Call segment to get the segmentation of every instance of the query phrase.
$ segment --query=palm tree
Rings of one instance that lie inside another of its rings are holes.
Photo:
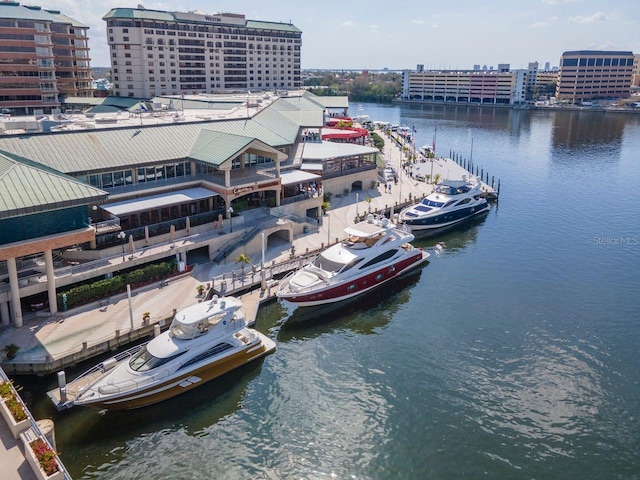
[[[244,278],[245,274],[245,265],[247,265],[251,263],[251,259],[244,253],[242,253],[235,258],[235,262],[236,264],[241,263],[243,264],[241,268],[242,274],[242,278]]]
[[[238,264],[238,263],[249,264],[251,263],[251,259],[244,253],[242,253],[235,258],[235,263]]]
[[[365,201],[368,205],[368,212],[371,213],[371,205],[372,199],[371,197],[367,197],[366,196]]]

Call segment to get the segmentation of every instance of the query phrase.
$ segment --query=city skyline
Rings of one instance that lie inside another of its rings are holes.
[[[415,69],[417,64],[423,64],[426,69],[472,69],[475,64],[497,68],[498,63],[508,63],[513,68],[526,68],[529,62],[539,61],[541,69],[547,61],[555,67],[564,51],[586,49],[640,51],[640,39],[634,33],[639,23],[640,15],[631,3],[621,0],[529,0],[515,3],[505,0],[492,2],[490,11],[476,2],[461,0],[447,4],[407,0],[390,10],[387,3],[377,0],[368,3],[366,10],[359,4],[330,1],[322,3],[261,2],[252,0],[236,3],[226,0],[217,5],[201,0],[170,2],[114,1],[42,0],[26,3],[59,10],[66,15],[89,26],[89,44],[92,67],[110,67],[105,23],[102,18],[111,8],[124,7],[134,8],[141,4],[147,9],[173,11],[201,11],[207,13],[242,13],[247,19],[291,23],[302,30],[302,69]]]

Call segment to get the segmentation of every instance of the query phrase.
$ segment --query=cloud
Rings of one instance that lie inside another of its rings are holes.
[[[541,28],[551,25],[549,24],[555,23],[558,19],[558,17],[554,16],[545,20],[539,21],[534,23],[529,26],[529,28]]]
[[[577,23],[582,24],[603,22],[612,20],[616,18],[616,14],[610,14],[608,15],[602,12],[599,12],[587,17],[579,15],[574,17],[569,17],[569,23]]]
[[[598,44],[593,43],[586,45],[586,49],[589,50],[616,50],[621,48],[615,43],[610,41],[606,41],[606,42]]]
[[[373,24],[368,27],[372,30],[376,30],[380,27],[377,25]]]
[[[419,25],[424,24],[424,20],[420,19],[416,19],[412,20],[412,23],[417,24]]]
[[[355,25],[355,23],[354,22],[349,20],[341,23],[341,26],[346,27],[350,27]]]

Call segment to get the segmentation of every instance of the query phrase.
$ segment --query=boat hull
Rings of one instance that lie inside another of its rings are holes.
[[[169,378],[141,389],[125,392],[112,396],[93,399],[89,398],[74,402],[74,405],[91,406],[113,410],[135,409],[151,405],[173,397],[185,392],[223,375],[252,361],[265,356],[275,351],[275,344],[272,340],[256,331],[260,338],[260,343],[252,344],[233,354],[195,369]]]
[[[412,231],[433,230],[450,226],[470,219],[489,210],[491,206],[487,203],[482,205],[466,208],[451,212],[417,218],[409,218],[405,217],[401,219]]]
[[[363,276],[349,279],[312,291],[299,293],[293,292],[288,293],[282,292],[277,293],[279,298],[300,306],[315,306],[343,301],[365,293],[377,288],[419,266],[428,260],[429,254],[420,249],[416,249],[413,253],[392,265],[387,265],[383,268],[377,269]]]

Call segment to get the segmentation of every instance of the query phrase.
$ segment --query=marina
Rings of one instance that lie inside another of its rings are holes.
[[[363,104],[363,111],[373,117],[416,126],[418,145],[428,142],[437,118],[439,143],[460,152],[469,148],[469,131],[475,139],[474,159],[502,177],[501,200],[487,214],[427,240],[417,235],[413,245],[431,252],[430,265],[407,278],[330,311],[313,312],[300,327],[287,321],[304,313],[277,302],[267,302],[255,314],[256,329],[276,341],[279,350],[260,366],[240,369],[178,397],[135,412],[96,413],[88,409],[54,414],[42,390],[55,388],[55,381],[17,377],[25,387],[25,400],[36,416],[55,416],[58,449],[73,478],[135,478],[185,475],[185,464],[192,478],[203,478],[214,469],[232,476],[323,476],[385,478],[515,477],[525,471],[539,478],[559,475],[595,478],[629,478],[635,475],[640,448],[636,434],[638,413],[636,358],[638,265],[634,184],[640,174],[634,157],[640,143],[640,127],[635,119],[619,120],[585,117],[558,118],[549,113],[394,107]],[[330,218],[319,230],[294,239],[295,250],[301,254],[327,244],[369,208],[362,191],[331,199]],[[388,211],[426,194],[402,172],[392,192],[373,192],[372,209]],[[578,215],[566,205],[584,204],[600,183],[616,182],[617,213],[604,215],[603,206],[591,203],[590,215]],[[194,287],[211,279],[209,272],[195,272],[197,280],[176,279],[181,300],[171,299],[170,289],[155,292],[156,303],[171,302],[175,308],[196,301]],[[129,322],[127,301],[113,302],[95,321],[108,323],[111,315],[120,317],[124,333]],[[530,197],[549,198],[562,190],[564,202],[552,202],[546,215],[532,215]],[[72,329],[72,318],[41,329],[42,338],[55,339],[55,330]],[[290,258],[289,245],[269,253],[268,262]],[[202,462],[193,462],[194,449],[217,452]],[[399,150],[391,150],[391,164],[400,167]],[[607,135],[581,135],[580,131],[605,131]],[[567,184],[568,177],[581,178],[579,185]],[[82,339],[75,336],[74,343],[82,350]],[[136,320],[145,311],[134,307]],[[113,429],[116,420],[128,427]]]

